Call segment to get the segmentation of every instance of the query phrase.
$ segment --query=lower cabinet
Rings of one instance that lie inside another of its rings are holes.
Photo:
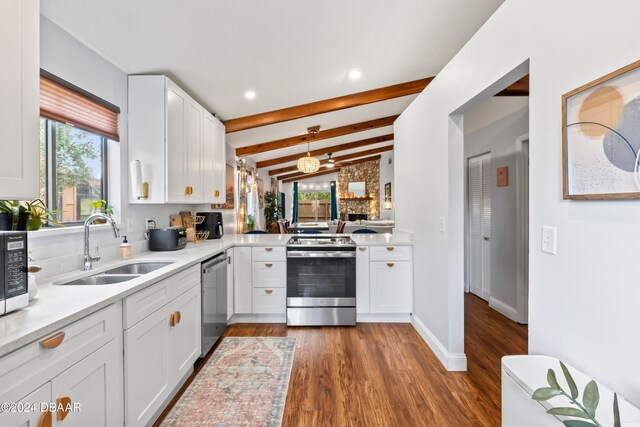
[[[253,247],[234,247],[234,275],[233,279],[234,297],[234,313],[239,314],[286,314],[286,251],[284,246],[271,247],[261,246]]]
[[[356,253],[356,309],[357,313],[370,313],[370,295],[369,272],[370,267],[369,262],[369,247],[365,246],[358,246]]]
[[[201,351],[201,288],[199,283],[124,332],[125,356],[125,409],[127,426],[139,426],[148,424],[160,409],[183,378],[187,375]]]
[[[11,426],[30,427],[51,426],[55,414],[48,410],[43,411],[40,405],[44,402],[52,402],[51,382],[48,382],[24,398],[17,402],[16,409],[27,407],[28,411],[21,410],[2,412],[0,414],[0,426]]]
[[[253,314],[281,314],[286,312],[286,288],[280,287],[275,287],[271,288],[253,288]]]
[[[234,313],[239,314],[245,314],[252,313],[252,247],[234,247],[234,253],[235,257],[234,264]]]
[[[385,262],[370,262],[370,305],[371,313],[412,313],[412,273],[411,262],[407,261],[389,261]]]

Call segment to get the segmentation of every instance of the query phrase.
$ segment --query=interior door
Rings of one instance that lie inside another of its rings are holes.
[[[469,213],[469,223],[470,291],[476,295],[486,300],[490,298],[491,274],[491,185],[492,181],[491,154],[489,153],[469,159],[468,171]]]

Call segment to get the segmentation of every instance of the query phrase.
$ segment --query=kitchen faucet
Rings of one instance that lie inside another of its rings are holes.
[[[117,226],[114,220],[109,216],[103,213],[94,213],[88,217],[84,223],[84,247],[83,264],[82,271],[92,270],[92,261],[100,261],[100,256],[91,256],[89,246],[89,227],[95,220],[100,218],[104,219],[111,224],[114,234],[115,238],[120,237],[119,231]]]

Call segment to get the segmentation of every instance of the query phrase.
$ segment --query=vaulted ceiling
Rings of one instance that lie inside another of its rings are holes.
[[[442,68],[500,5],[502,0],[286,0],[180,0],[41,0],[43,14],[129,74],[167,74],[208,109],[224,121],[431,77],[436,75]],[[308,127],[320,125],[321,132],[400,114],[417,95],[412,94],[383,101],[229,133],[226,140],[236,149],[306,135]],[[311,143],[311,151],[392,134],[394,128],[389,124]],[[258,163],[306,152],[306,144],[249,154],[248,158]],[[357,152],[390,146],[394,142],[387,137],[385,141],[334,153],[334,157],[349,156],[355,160]],[[295,163],[290,161],[267,166],[270,170],[287,168]],[[361,71],[360,79],[349,79],[349,70]],[[246,91],[255,91],[255,99],[245,99]]]

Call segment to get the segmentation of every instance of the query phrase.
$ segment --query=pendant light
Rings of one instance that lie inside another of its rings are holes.
[[[308,147],[307,156],[298,159],[297,164],[297,168],[302,172],[308,174],[313,173],[318,171],[320,167],[320,162],[318,158],[312,157],[310,153],[309,142],[308,143]],[[308,128],[308,133],[313,136],[317,134],[319,130],[319,127],[314,127],[312,128]]]

